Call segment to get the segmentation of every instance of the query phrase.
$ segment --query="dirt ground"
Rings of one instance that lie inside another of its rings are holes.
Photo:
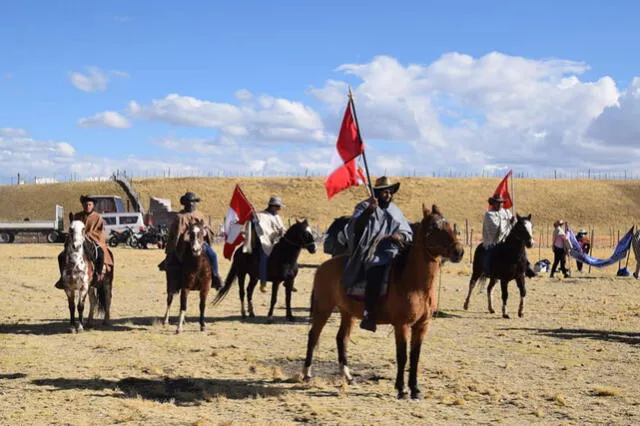
[[[419,402],[395,400],[395,354],[391,328],[385,325],[374,334],[355,329],[349,347],[350,362],[358,384],[346,387],[338,375],[335,341],[339,316],[335,313],[323,334],[315,360],[315,379],[309,384],[300,381],[308,328],[306,319],[314,266],[324,260],[324,255],[304,255],[293,301],[298,323],[285,323],[282,303],[273,324],[265,323],[268,296],[256,291],[256,320],[244,322],[239,318],[239,303],[235,289],[219,307],[207,309],[208,330],[200,333],[197,321],[197,295],[191,296],[185,333],[174,335],[178,303],[172,309],[172,325],[165,328],[158,322],[165,309],[164,279],[156,267],[163,255],[160,250],[115,249],[117,265],[111,325],[70,335],[65,295],[55,288],[57,245],[0,245],[0,281],[3,293],[0,305],[0,424],[158,424],[162,425],[341,424],[640,424],[640,283],[630,278],[613,278],[614,267],[564,280],[541,277],[529,282],[525,318],[506,320],[486,312],[486,296],[475,292],[469,312],[462,309],[469,273],[468,257],[459,265],[446,265],[442,277],[440,308],[446,315],[433,321],[423,349],[419,380],[426,399]],[[516,286],[511,284],[510,311],[515,314],[518,300]],[[229,263],[222,259],[221,268],[225,274]],[[493,298],[499,307],[499,288]]]

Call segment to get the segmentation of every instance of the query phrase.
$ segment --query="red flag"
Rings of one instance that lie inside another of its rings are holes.
[[[361,140],[356,122],[354,117],[352,100],[350,98],[345,112],[336,145],[337,153],[332,162],[333,170],[325,182],[325,186],[328,198],[331,199],[334,195],[351,186],[358,186],[364,182],[364,176],[361,169],[357,168],[357,161],[356,157],[364,153],[364,144]]]
[[[246,198],[239,185],[236,185],[225,220],[224,225],[225,242],[223,251],[224,257],[230,260],[236,247],[244,241],[244,237],[242,233],[245,223],[251,219],[254,210],[251,204]]]
[[[508,209],[512,207],[512,202],[508,186],[508,180],[512,175],[512,170],[510,170],[502,180],[494,192],[494,196],[499,195],[505,200],[504,205],[504,209]]]

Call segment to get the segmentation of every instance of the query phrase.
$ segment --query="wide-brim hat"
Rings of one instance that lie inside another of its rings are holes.
[[[186,192],[180,199],[180,204],[187,206],[186,205],[187,203],[196,202],[201,202],[200,198],[196,196],[193,192]]]
[[[273,196],[269,199],[268,206],[270,206],[285,207],[280,198],[280,197]]]
[[[382,176],[376,180],[373,188],[374,192],[377,192],[389,189],[394,194],[399,190],[400,184],[399,182],[393,184],[388,177]]]
[[[505,203],[505,199],[499,194],[495,194],[487,200],[490,203]]]
[[[84,204],[88,202],[93,202],[95,205],[96,201],[95,198],[92,197],[88,195],[81,195],[80,197],[80,201],[83,205]]]

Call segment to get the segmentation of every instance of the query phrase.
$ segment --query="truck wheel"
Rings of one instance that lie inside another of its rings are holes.
[[[59,234],[55,231],[53,231],[46,234],[46,241],[49,243],[53,243],[57,242],[59,238]]]
[[[11,236],[12,238],[12,235],[8,233],[4,232],[1,233],[0,234],[0,243],[3,244],[11,243],[12,241]]]

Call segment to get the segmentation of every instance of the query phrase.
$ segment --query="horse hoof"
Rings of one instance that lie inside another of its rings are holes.
[[[398,392],[397,398],[400,400],[408,400],[409,398],[409,393],[406,391],[402,391]]]
[[[416,390],[411,392],[411,399],[414,400],[422,400],[423,398],[422,393],[418,390]]]
[[[251,312],[250,311],[249,316],[250,318],[254,318],[256,317],[255,313]]]
[[[495,310],[493,309],[489,309],[489,313],[491,314],[495,314]]]
[[[313,376],[309,375],[305,375],[304,377],[303,375],[303,382],[307,383],[311,381]]]
[[[465,310],[468,310],[469,304],[468,302],[465,302],[463,306],[464,311]]]
[[[356,383],[356,382],[355,378],[351,377],[353,378],[348,379],[350,378],[345,378],[345,382],[346,380],[347,385],[352,386],[350,385],[355,385]]]
[[[79,333],[84,331],[84,329],[82,325],[80,324],[78,324],[77,328],[77,332]]]
[[[246,313],[244,312],[243,313],[242,311],[241,316],[244,321],[247,317]]]
[[[75,327],[73,326],[72,325],[69,329],[69,331],[72,335],[73,334],[77,333],[77,331]]]
[[[178,328],[175,332],[176,335],[181,333],[181,330],[179,329]]]
[[[507,314],[503,314],[503,318],[506,319],[510,319],[510,316]]]
[[[294,316],[290,315],[291,316],[287,316],[286,319],[290,322],[295,322],[296,320]]]
[[[200,331],[203,332],[205,331],[205,327],[203,324],[200,328]]]
[[[522,312],[518,312],[518,316],[521,318],[524,317],[524,313]]]
[[[110,325],[110,321],[108,320],[104,320],[102,324],[105,326],[109,326]]]

